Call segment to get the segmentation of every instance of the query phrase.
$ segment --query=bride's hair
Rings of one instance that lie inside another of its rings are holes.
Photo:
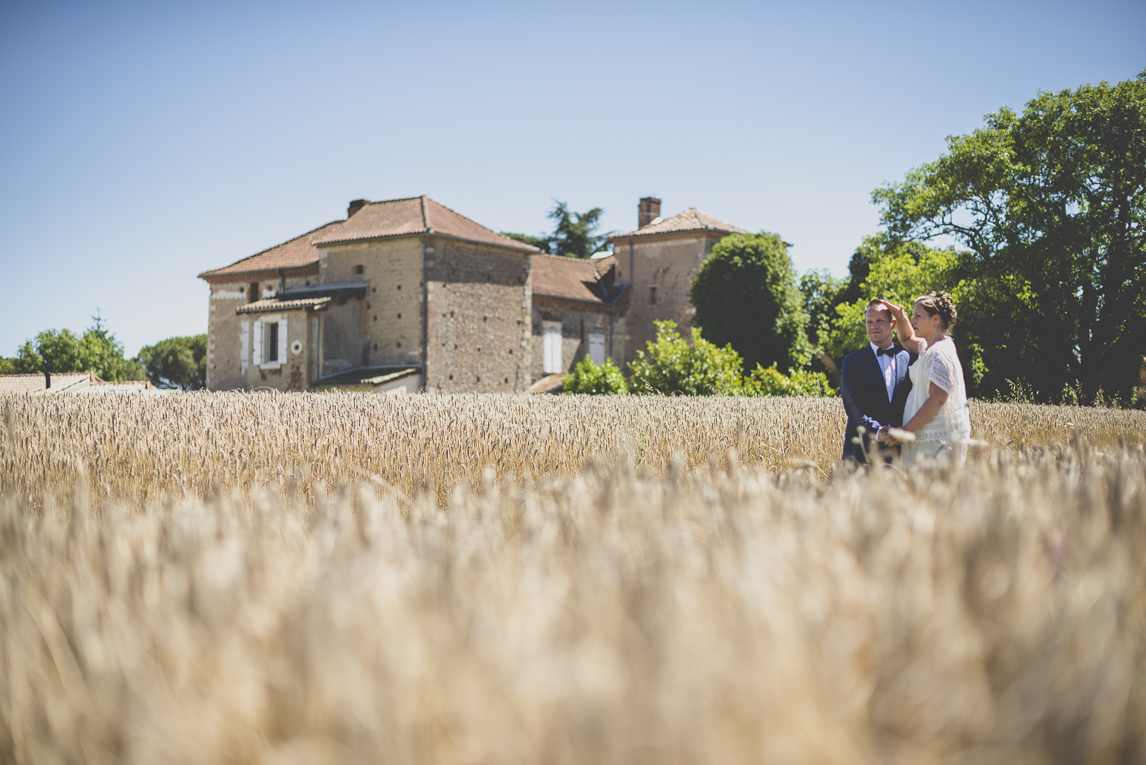
[[[938,315],[941,320],[942,329],[945,333],[950,330],[957,320],[957,312],[956,307],[950,295],[944,291],[933,291],[927,295],[919,297],[916,301],[930,316]]]

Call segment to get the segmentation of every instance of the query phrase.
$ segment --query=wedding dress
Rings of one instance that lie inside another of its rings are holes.
[[[902,446],[902,457],[906,464],[913,465],[925,460],[952,459],[961,464],[965,461],[967,445],[971,432],[969,413],[962,369],[953,340],[944,338],[929,346],[921,339],[918,359],[909,369],[913,386],[906,402],[903,419],[905,425],[917,413],[929,396],[931,382],[945,391],[949,396],[933,419],[915,432],[915,440]]]

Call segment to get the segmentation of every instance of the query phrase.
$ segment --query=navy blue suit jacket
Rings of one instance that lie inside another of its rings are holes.
[[[843,456],[865,464],[873,448],[883,448],[873,439],[880,426],[901,427],[906,400],[912,384],[906,370],[918,357],[902,349],[896,354],[896,386],[890,402],[884,379],[875,353],[869,344],[844,358],[841,373],[841,393],[848,419],[846,428]],[[853,442],[861,425],[866,429],[863,449]]]

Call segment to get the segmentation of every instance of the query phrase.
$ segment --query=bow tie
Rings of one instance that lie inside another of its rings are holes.
[[[880,356],[885,355],[894,357],[898,352],[894,346],[885,349],[883,348],[876,348],[877,359]]]

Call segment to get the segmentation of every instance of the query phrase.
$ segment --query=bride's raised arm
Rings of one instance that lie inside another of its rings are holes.
[[[884,300],[882,302],[884,306],[896,320],[896,331],[900,344],[904,349],[913,354],[918,354],[920,349],[920,339],[915,336],[910,320],[906,315],[903,307]]]

